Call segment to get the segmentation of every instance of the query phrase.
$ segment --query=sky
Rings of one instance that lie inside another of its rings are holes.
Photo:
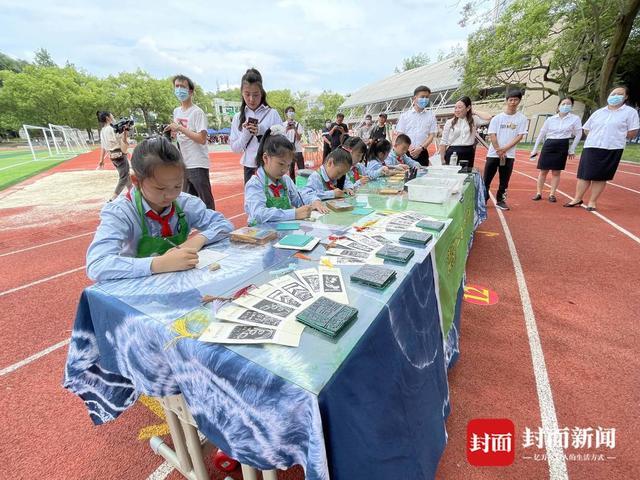
[[[255,67],[261,71],[266,90],[287,89],[317,93],[326,90],[347,94],[392,74],[395,67],[402,65],[402,59],[421,52],[427,53],[434,61],[440,51],[448,51],[458,45],[464,47],[471,29],[458,26],[460,8],[457,0],[410,0],[378,1],[323,0],[231,1],[224,2],[191,0],[149,1],[145,0],[115,1],[23,0],[23,2],[0,0],[0,51],[15,58],[32,60],[36,49],[46,48],[59,65],[68,61],[92,74],[102,77],[140,68],[161,79],[182,72],[208,91],[238,86],[246,68]]]

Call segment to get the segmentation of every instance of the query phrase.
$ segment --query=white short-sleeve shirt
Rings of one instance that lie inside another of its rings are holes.
[[[611,150],[624,149],[626,144],[626,136],[629,131],[639,129],[639,119],[638,112],[625,104],[617,109],[612,109],[605,107],[597,110],[592,114],[582,128],[588,131],[588,135],[585,141],[584,148],[598,148]]]
[[[429,134],[433,134],[437,133],[437,123],[435,115],[429,110],[425,109],[419,112],[412,106],[410,109],[401,114],[396,127],[396,132],[408,135],[411,140],[411,146],[417,146],[422,145]]]
[[[281,123],[285,130],[285,135],[288,139],[290,141],[294,144],[296,153],[301,153],[303,151],[301,140],[295,140],[296,133],[301,135],[305,132],[302,126],[298,121],[294,121],[294,128],[288,128],[289,124],[288,121]]]
[[[177,139],[183,159],[187,168],[209,168],[208,148],[206,144],[201,144],[194,141],[182,133],[177,133]],[[174,109],[173,116],[174,122],[196,133],[208,130],[208,124],[206,115],[202,109],[195,105],[193,105],[184,111],[181,106]]]
[[[528,121],[526,116],[519,111],[512,115],[503,112],[493,117],[489,125],[488,134],[496,134],[499,146],[503,146],[509,144],[517,135],[526,135],[528,128]],[[492,143],[490,145],[487,157],[499,157]],[[516,148],[515,146],[506,152],[506,156],[510,158],[515,158]]]

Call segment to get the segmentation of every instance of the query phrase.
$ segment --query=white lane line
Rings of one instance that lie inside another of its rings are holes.
[[[636,193],[640,194],[640,191],[636,190],[620,185],[614,183],[610,181],[607,181],[607,185],[615,186],[616,187],[630,191],[634,193]],[[573,172],[566,170],[564,171],[566,172],[576,176],[577,172]]]
[[[24,285],[0,292],[0,297],[34,286],[66,275],[85,269],[85,265],[74,269],[68,270],[64,272],[41,279]]]
[[[1,171],[19,166],[24,164],[33,162],[35,160],[30,160],[28,161],[27,161],[19,163],[4,167],[0,168],[0,172]]]
[[[550,434],[558,431],[558,423],[549,379],[535,317],[524,274],[515,245],[504,215],[502,211],[496,208],[497,213],[506,237],[514,268],[523,309],[524,317],[531,354],[543,430]],[[549,467],[550,479],[555,480],[569,479],[562,446],[554,442],[545,442]],[[495,198],[491,193],[491,199],[495,205]]]
[[[163,480],[171,474],[175,469],[170,463],[166,461],[161,464],[158,468],[147,477],[147,480]]]
[[[244,191],[239,193],[227,196],[220,198],[216,198],[214,197],[215,202],[218,202],[227,199],[242,195],[244,195]]]
[[[70,343],[70,339],[67,339],[51,346],[14,364],[4,368],[0,372],[0,377],[8,374],[50,353]]]
[[[596,211],[590,212],[612,226],[619,231],[633,240],[640,245],[640,238],[614,222],[600,213]],[[519,170],[514,170],[514,172],[529,178],[537,182],[537,179],[523,172],[517,171]],[[570,200],[573,198],[572,196],[558,189],[555,191]],[[550,187],[549,183],[545,183],[546,186]]]
[[[241,216],[246,215],[246,212],[242,212],[242,213],[235,215],[231,217],[228,217],[227,220],[230,220]]]
[[[89,235],[91,235],[95,232],[93,231],[85,233],[76,235],[40,244],[9,252],[1,254],[0,253],[0,257],[2,257],[27,251],[39,248],[46,246],[55,244],[74,239]]]

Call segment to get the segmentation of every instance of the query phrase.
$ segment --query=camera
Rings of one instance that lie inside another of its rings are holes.
[[[124,132],[126,130],[128,131],[134,124],[134,120],[125,118],[122,118],[116,123],[112,125],[114,132],[119,134]]]

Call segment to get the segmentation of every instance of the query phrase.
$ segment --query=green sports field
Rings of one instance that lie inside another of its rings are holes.
[[[48,151],[36,151],[36,157],[38,160],[34,161],[30,150],[26,149],[15,150],[0,150],[0,190],[4,189],[30,177],[40,172],[48,169],[70,158],[76,156],[76,154],[67,154],[52,158],[46,158],[49,156]]]

